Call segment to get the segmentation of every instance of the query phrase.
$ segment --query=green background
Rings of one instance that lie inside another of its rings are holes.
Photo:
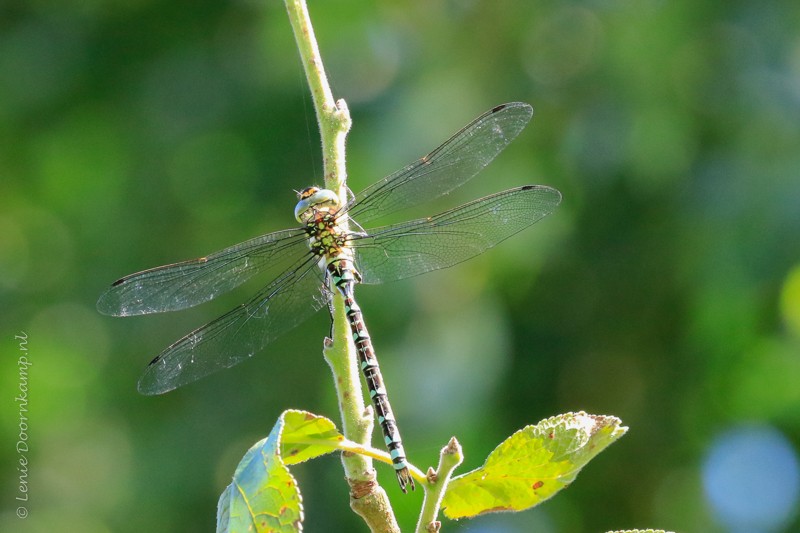
[[[503,154],[470,184],[425,208],[429,215],[482,195],[533,182],[561,189],[565,199],[554,215],[481,257],[446,271],[358,291],[411,460],[422,468],[435,463],[440,448],[455,434],[466,448],[464,470],[475,468],[503,438],[527,424],[568,410],[617,415],[631,431],[586,467],[572,486],[532,512],[444,524],[447,531],[598,531],[648,526],[683,531],[725,531],[704,496],[701,471],[715,437],[748,423],[774,428],[797,449],[800,443],[800,4],[796,2],[421,0],[410,2],[311,2],[311,13],[335,96],[347,99],[354,122],[348,145],[349,185],[355,192],[428,151],[478,114],[503,101],[527,101],[535,110],[533,122]],[[147,362],[171,342],[247,298],[265,279],[196,309],[159,316],[115,319],[97,314],[94,301],[109,283],[126,273],[205,254],[266,232],[293,226],[294,190],[322,181],[316,119],[282,2],[34,0],[0,6],[0,343],[2,351],[0,530],[7,531],[209,531],[214,525],[216,500],[246,449],[268,433],[283,408],[302,408],[337,419],[333,385],[320,352],[329,321],[323,312],[249,362],[158,398],[137,395],[135,383]],[[293,469],[303,491],[308,531],[363,531],[351,511],[339,459],[333,456]],[[16,519],[18,350],[14,335],[25,331],[30,352],[30,517]],[[389,468],[379,468],[405,531],[412,528],[422,493],[400,496]],[[778,531],[798,531],[796,512]]]

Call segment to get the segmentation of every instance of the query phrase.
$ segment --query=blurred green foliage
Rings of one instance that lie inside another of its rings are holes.
[[[436,146],[457,128],[494,104],[521,99],[534,105],[535,119],[514,144],[465,189],[426,209],[430,214],[483,194],[531,182],[560,188],[565,199],[555,215],[468,264],[406,282],[361,289],[359,295],[388,383],[410,460],[425,468],[452,434],[465,445],[465,469],[475,468],[505,435],[553,414],[578,410],[618,416],[631,428],[627,436],[587,467],[570,488],[532,512],[444,524],[449,530],[582,532],[648,526],[680,531],[724,531],[704,499],[700,470],[713,438],[729,427],[752,422],[774,426],[798,449],[800,438],[800,15],[798,2],[702,2],[683,0],[321,2],[311,0],[310,10],[335,95],[349,101],[354,123],[348,144],[349,186],[357,191]],[[134,271],[207,253],[259,234],[293,225],[294,190],[322,180],[315,119],[282,1],[11,1],[0,6],[0,326],[2,351],[2,531],[201,531],[213,528],[216,501],[244,452],[270,430],[280,412],[293,406],[336,418],[335,393],[320,352],[328,321],[322,314],[245,364],[159,398],[137,395],[135,381],[149,359],[178,337],[245,299],[257,283],[217,301],[183,313],[118,320],[96,314],[93,303],[110,281]],[[309,531],[356,531],[361,527],[349,508],[339,461],[327,458],[297,468]],[[17,332],[30,336],[30,517],[16,519],[18,406]],[[380,470],[404,529],[412,527],[422,494],[400,495],[389,468]],[[784,531],[800,529],[797,514]]]

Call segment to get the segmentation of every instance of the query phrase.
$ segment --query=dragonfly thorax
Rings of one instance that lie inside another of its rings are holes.
[[[315,187],[310,187],[298,192],[299,201],[295,209],[295,215],[298,221],[305,225],[305,230],[308,236],[310,249],[314,254],[322,259],[321,266],[325,266],[329,261],[342,256],[351,257],[347,248],[347,232],[338,226],[336,216],[339,206],[337,195],[332,191]]]
[[[306,224],[320,213],[333,213],[338,209],[339,205],[338,197],[333,191],[313,186],[304,189],[298,193],[298,203],[295,208],[295,216],[298,221]]]

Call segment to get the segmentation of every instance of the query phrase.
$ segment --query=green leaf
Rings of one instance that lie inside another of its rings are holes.
[[[491,453],[482,467],[451,480],[443,501],[444,513],[448,518],[455,519],[474,516],[485,513],[504,511],[520,511],[536,505],[549,498],[572,482],[582,467],[597,454],[624,434],[627,430],[616,417],[590,415],[583,412],[565,414],[550,418],[516,432]]]
[[[295,464],[332,451],[343,438],[330,420],[304,411],[287,410],[282,414],[268,436],[251,447],[237,466],[232,482],[220,496],[217,513],[217,533],[252,532],[302,532],[303,513],[301,496],[295,480],[285,464]]]
[[[290,410],[283,413],[285,423],[281,443],[281,454],[286,465],[297,464],[336,450],[345,440],[342,434],[337,430],[335,425],[331,420],[303,411]]]

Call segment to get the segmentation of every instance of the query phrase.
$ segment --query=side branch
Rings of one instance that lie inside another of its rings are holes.
[[[421,513],[414,533],[435,533],[439,531],[441,523],[436,519],[445,493],[454,469],[463,462],[463,455],[460,443],[453,437],[440,452],[440,461],[436,471],[429,469],[427,476],[426,490]]]

